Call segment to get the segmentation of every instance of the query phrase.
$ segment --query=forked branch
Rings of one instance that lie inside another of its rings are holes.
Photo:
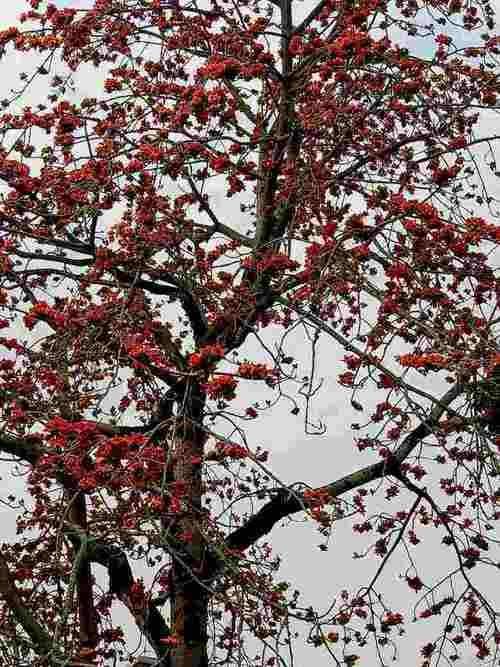
[[[363,468],[315,490],[326,494],[331,498],[337,498],[348,492],[389,475],[394,475],[399,471],[402,464],[424,437],[430,434],[437,425],[441,417],[450,405],[464,390],[463,385],[457,383],[442,397],[432,411],[428,419],[424,421],[410,433],[396,449],[389,460],[384,460]],[[245,550],[270,531],[282,519],[307,508],[307,501],[303,494],[288,488],[283,489],[244,524],[228,536],[226,543],[227,548],[235,550]]]

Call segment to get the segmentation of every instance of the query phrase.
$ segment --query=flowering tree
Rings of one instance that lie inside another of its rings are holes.
[[[18,500],[6,490],[3,500],[17,515],[17,538],[4,538],[0,553],[0,647],[3,665],[111,665],[134,650],[109,613],[113,599],[125,606],[162,666],[289,665],[296,625],[308,627],[297,639],[312,644],[334,664],[354,665],[363,655],[384,665],[414,612],[423,638],[416,650],[423,665],[451,663],[470,650],[478,659],[496,661],[500,634],[492,577],[498,573],[495,534],[500,416],[497,283],[494,264],[500,229],[494,222],[495,140],[481,125],[481,109],[496,108],[500,87],[493,10],[486,0],[326,0],[303,6],[289,0],[101,0],[62,8],[32,0],[18,25],[0,33],[1,51],[40,54],[36,71],[22,75],[22,89],[2,102],[0,169],[1,422],[0,449],[11,473],[24,476],[27,491]],[[293,423],[310,426],[320,377],[330,374],[331,360],[320,358],[318,339],[346,366],[338,377],[339,400],[363,414],[345,448],[359,450],[359,465],[341,479],[325,470],[324,485],[284,484],[272,471],[272,454],[249,437],[253,424],[285,403]],[[335,541],[336,525],[350,521],[353,533],[350,551],[373,562],[373,578],[363,582],[353,575],[323,614],[281,580],[270,546],[273,527],[287,517],[306,517],[317,525],[328,558],[347,545]],[[385,572],[398,552],[404,556],[408,606],[395,605],[381,588]],[[436,581],[422,578],[418,559],[434,531],[441,541],[439,557],[449,562],[448,575]],[[93,67],[93,97],[70,93]],[[307,374],[291,345],[310,344]],[[29,85],[46,81],[43,98],[33,101]]]

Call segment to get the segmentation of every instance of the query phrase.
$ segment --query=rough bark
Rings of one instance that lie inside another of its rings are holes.
[[[206,435],[199,426],[203,419],[204,396],[196,384],[187,388],[187,392],[182,413],[178,418],[174,436],[174,467],[173,472],[174,482],[184,486],[183,507],[179,516],[166,535],[166,542],[173,558],[172,575],[171,618],[173,636],[177,642],[170,653],[170,667],[208,667],[207,651],[208,592],[200,577],[204,569],[204,564],[207,547],[202,532],[202,486],[201,463]]]
[[[76,549],[79,549],[85,541],[87,545],[86,556],[87,562],[95,562],[107,568],[109,579],[109,592],[115,595],[130,611],[139,630],[145,635],[157,655],[159,665],[168,665],[169,647],[164,641],[170,636],[170,629],[159,610],[151,600],[136,600],[132,592],[134,577],[127,556],[119,547],[104,542],[82,530],[79,526],[68,526],[65,533]]]

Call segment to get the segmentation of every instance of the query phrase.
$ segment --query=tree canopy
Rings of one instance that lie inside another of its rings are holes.
[[[414,663],[426,667],[471,659],[493,664],[498,660],[498,556],[500,408],[498,225],[497,109],[500,86],[495,10],[487,0],[320,0],[94,0],[56,4],[30,0],[17,25],[0,32],[4,73],[12,53],[37,63],[1,101],[0,197],[0,447],[6,479],[1,501],[17,518],[17,535],[4,535],[0,551],[0,659],[4,665],[114,665],[135,653],[126,630],[113,622],[112,601],[122,604],[163,667],[291,665],[295,643],[316,646],[319,664],[389,664],[413,619],[418,619]],[[296,518],[315,523],[326,560],[345,550],[356,557],[327,610],[316,610],[297,579],[297,590],[280,578],[279,564],[288,554],[272,552],[273,528],[288,521],[292,551]],[[284,482],[273,468],[273,440],[303,428],[303,443],[324,432],[314,408],[325,377],[337,384],[333,399],[343,414],[360,413],[318,487],[308,481],[307,455],[300,479]],[[398,553],[406,564],[398,577],[406,595],[393,598],[386,578]],[[446,563],[446,576],[423,576],[420,563],[427,558]],[[338,461],[353,455],[358,462],[346,476],[337,476]],[[259,419],[267,425],[267,442],[251,438]],[[8,484],[13,475],[23,478],[24,491],[18,498]],[[368,561],[372,575],[360,581],[355,567]],[[335,539],[339,524],[349,524],[350,539]]]

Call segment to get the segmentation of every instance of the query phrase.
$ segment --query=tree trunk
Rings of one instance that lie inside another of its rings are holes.
[[[206,436],[200,427],[203,417],[204,396],[195,388],[191,388],[191,401],[186,401],[182,418],[178,417],[175,432],[174,463],[173,469],[174,487],[180,489],[181,510],[168,538],[172,546],[173,565],[172,570],[172,615],[171,622],[173,637],[175,642],[170,655],[170,667],[208,667],[207,647],[208,591],[201,578],[204,568],[206,545],[202,532],[203,524],[201,463]]]
[[[175,585],[176,589],[174,597],[173,612],[173,628],[179,641],[178,645],[173,648],[170,657],[170,667],[208,667],[207,644],[207,617],[208,597],[205,591],[196,581],[192,580],[181,584],[178,580]],[[179,578],[186,578],[185,570]]]

